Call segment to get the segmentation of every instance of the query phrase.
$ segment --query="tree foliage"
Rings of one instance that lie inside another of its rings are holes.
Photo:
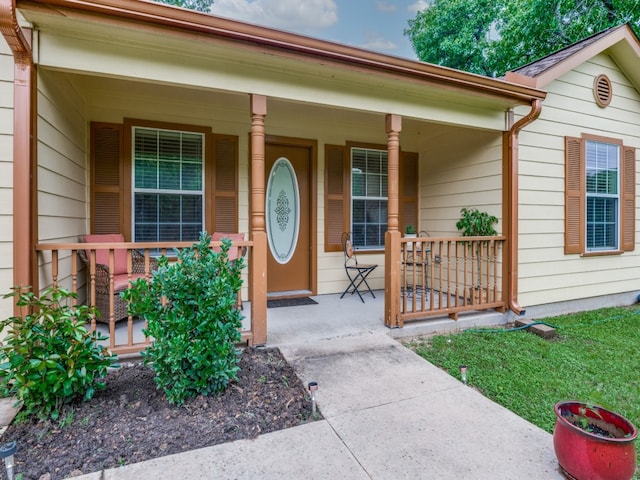
[[[209,12],[210,8],[213,4],[215,0],[155,0],[161,3],[163,3],[180,7],[199,11],[204,12]]]
[[[433,0],[430,6],[416,15],[415,19],[409,21],[409,28],[404,32],[410,39],[419,58],[424,61],[489,76],[499,76],[510,70],[529,63],[605,29],[628,22],[636,33],[640,33],[640,1],[634,0]]]

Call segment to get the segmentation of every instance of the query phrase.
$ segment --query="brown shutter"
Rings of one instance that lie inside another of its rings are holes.
[[[631,147],[623,147],[623,162],[621,183],[622,187],[622,247],[623,251],[633,251],[635,248],[635,163],[636,161],[635,148]]]
[[[418,234],[418,197],[419,187],[418,164],[418,153],[402,152],[401,156],[400,165],[400,228],[401,232],[405,232],[408,225],[412,225],[416,230]],[[422,226],[422,230],[428,230],[428,227]]]
[[[565,137],[565,254],[579,254],[584,252],[585,206],[585,188],[584,143],[582,139],[573,137]]]
[[[213,231],[231,233],[238,231],[238,139],[234,136],[213,135],[214,170],[213,191]]]
[[[116,233],[122,233],[123,209],[121,194],[123,187],[123,126],[119,124],[97,123],[91,122],[91,214],[90,225],[91,233],[97,234]]]
[[[348,224],[350,207],[349,202],[350,188],[349,161],[347,157],[347,148],[343,146],[325,145],[325,251],[342,251],[342,234],[350,229]]]

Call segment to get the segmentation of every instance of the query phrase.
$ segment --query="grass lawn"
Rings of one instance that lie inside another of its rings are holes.
[[[548,432],[552,432],[555,421],[554,406],[560,400],[575,400],[593,402],[623,415],[639,428],[640,420],[640,306],[631,307],[609,308],[537,320],[551,324],[557,328],[558,337],[553,340],[545,340],[524,330],[507,332],[503,330],[468,330],[462,333],[428,337],[411,341],[405,344],[431,363],[444,369],[456,378],[460,378],[459,365],[468,365],[468,384],[476,388],[488,397]],[[640,455],[637,454],[636,478],[640,478]]]

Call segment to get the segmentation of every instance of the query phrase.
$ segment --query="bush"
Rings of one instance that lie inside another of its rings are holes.
[[[236,305],[238,292],[242,284],[240,273],[243,266],[243,260],[228,261],[229,240],[224,240],[219,253],[214,252],[210,247],[211,236],[203,232],[197,244],[177,252],[177,261],[172,263],[164,256],[159,260],[158,269],[151,280],[137,279],[129,289],[123,293],[124,299],[129,302],[129,313],[144,318],[147,322],[146,335],[154,339],[153,343],[143,352],[144,360],[154,370],[156,384],[163,389],[169,402],[180,406],[188,397],[216,394],[225,390],[230,381],[237,378],[239,359],[236,354],[235,346],[241,339],[240,329],[242,316]]]
[[[15,286],[4,298],[17,297],[17,305],[28,311],[24,317],[11,317],[0,322],[0,327],[7,332],[0,350],[2,361],[0,365],[0,393],[5,396],[14,395],[23,406],[21,416],[36,415],[42,419],[58,419],[63,406],[80,397],[86,401],[92,398],[97,389],[105,388],[104,377],[116,356],[95,342],[108,339],[97,332],[89,332],[86,326],[96,314],[95,308],[83,305],[73,306],[68,304],[69,300],[77,298],[76,294],[61,288],[47,288],[39,298],[31,291],[23,292]]]

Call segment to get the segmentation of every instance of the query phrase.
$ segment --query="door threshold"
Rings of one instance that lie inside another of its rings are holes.
[[[281,299],[296,298],[313,296],[313,292],[309,290],[295,290],[293,291],[271,292],[267,293],[267,299]]]

